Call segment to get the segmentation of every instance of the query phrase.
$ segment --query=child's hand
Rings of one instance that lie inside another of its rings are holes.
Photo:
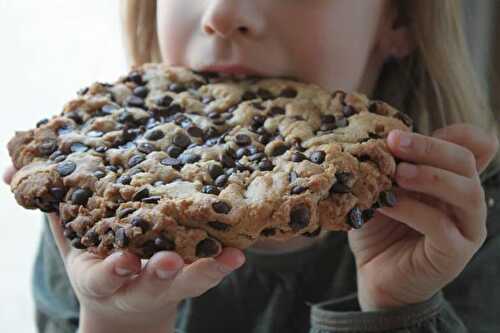
[[[356,259],[359,303],[363,311],[402,306],[427,300],[461,273],[468,262],[486,239],[486,219],[487,211],[484,194],[479,175],[492,159],[498,147],[498,139],[486,134],[479,129],[468,125],[454,125],[439,130],[431,137],[411,133],[391,132],[388,138],[390,148],[394,154],[402,160],[411,162],[398,164],[396,180],[401,188],[397,193],[398,202],[394,208],[380,208],[372,220],[361,229],[349,231],[349,242]]]
[[[63,234],[61,222],[56,214],[49,214],[50,226],[56,243],[65,265],[71,283],[80,303],[81,308],[80,325],[81,332],[117,331],[126,332],[173,331],[177,305],[182,299],[198,296],[215,286],[229,273],[242,265],[245,259],[244,254],[239,249],[225,248],[217,258],[204,258],[186,266],[178,253],[162,251],[157,253],[141,268],[141,260],[129,252],[115,253],[104,259],[70,246]],[[4,181],[9,184],[15,171],[12,167],[4,172]]]

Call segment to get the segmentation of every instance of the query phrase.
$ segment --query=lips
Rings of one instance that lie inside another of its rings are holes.
[[[237,64],[230,65],[215,65],[207,66],[201,69],[202,72],[215,72],[229,75],[248,76],[266,76],[265,74],[249,67]]]

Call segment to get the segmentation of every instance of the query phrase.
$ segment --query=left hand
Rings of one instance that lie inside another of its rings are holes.
[[[438,130],[431,137],[413,133],[394,131],[388,136],[388,144],[393,154],[405,162],[398,164],[395,178],[400,188],[396,193],[398,201],[394,208],[387,207],[378,209],[373,219],[358,230],[352,230],[348,232],[349,243],[355,257],[357,270],[358,300],[363,311],[392,308],[425,301],[458,276],[486,239],[486,224],[487,210],[484,193],[479,176],[493,158],[498,147],[498,139],[473,126],[460,124]]]

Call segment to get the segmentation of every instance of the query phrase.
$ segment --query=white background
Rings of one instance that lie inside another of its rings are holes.
[[[0,170],[4,169],[10,162],[5,145],[13,135],[14,131],[33,128],[37,120],[60,112],[64,103],[75,96],[77,90],[93,81],[112,81],[125,71],[126,67],[119,28],[118,0],[0,0]],[[41,213],[26,210],[17,205],[8,187],[1,182],[0,187],[0,332],[35,332],[31,291],[31,273],[41,228]]]

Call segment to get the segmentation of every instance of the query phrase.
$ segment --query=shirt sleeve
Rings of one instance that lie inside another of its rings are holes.
[[[487,224],[488,236],[485,242],[461,274],[441,291],[425,302],[414,304],[391,310],[361,312],[356,293],[337,299],[330,300],[312,305],[311,310],[311,326],[310,333],[353,332],[363,333],[370,332],[414,333],[421,332],[431,333],[500,332],[500,317],[497,312],[500,307],[500,288],[497,288],[500,271],[500,183],[497,176],[491,181],[484,184],[488,209],[488,219]]]

